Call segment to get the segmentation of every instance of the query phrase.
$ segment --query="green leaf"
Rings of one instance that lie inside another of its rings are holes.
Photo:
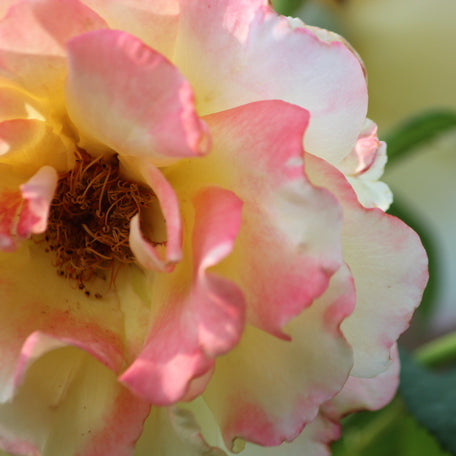
[[[303,5],[305,0],[272,0],[272,4],[274,8],[279,14],[287,16],[291,16]]]
[[[431,433],[442,446],[452,454],[456,454],[456,369],[444,372],[433,372],[419,365],[405,352],[401,350],[401,361],[402,365],[401,374],[400,393],[409,412],[415,417],[417,421]]]
[[[388,145],[388,160],[390,164],[396,160],[406,156],[419,145],[431,140],[437,136],[450,130],[456,128],[456,112],[449,110],[434,111],[426,112],[405,122],[390,133],[385,139]]]
[[[414,353],[414,358],[418,363],[427,367],[440,366],[456,361],[456,331],[444,335],[430,341],[416,349]]]
[[[392,403],[383,409],[375,412],[361,412],[350,416],[344,420],[342,438],[331,446],[332,456],[450,456],[448,452],[443,451],[433,437],[408,414],[400,398],[396,398]]]

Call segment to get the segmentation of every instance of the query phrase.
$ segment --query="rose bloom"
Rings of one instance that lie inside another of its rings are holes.
[[[329,454],[328,444],[339,436],[338,419],[352,410],[380,408],[392,398],[398,383],[397,338],[406,328],[426,282],[426,257],[416,234],[399,220],[384,213],[391,199],[387,186],[377,181],[386,162],[385,145],[377,139],[375,125],[366,119],[367,101],[365,76],[360,60],[338,36],[274,14],[266,0],[21,0],[1,3],[0,42],[0,289],[1,301],[0,351],[0,446],[6,452],[22,455],[66,456],[219,455],[230,453],[311,456]]]

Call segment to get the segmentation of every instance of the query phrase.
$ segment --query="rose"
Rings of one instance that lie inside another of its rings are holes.
[[[19,454],[63,455],[222,454],[225,447],[237,451],[253,454],[262,447],[294,441],[273,451],[321,454],[338,433],[337,418],[353,409],[381,407],[390,399],[397,385],[396,338],[406,327],[426,281],[426,258],[416,235],[400,221],[383,213],[391,196],[378,179],[385,160],[384,145],[377,139],[374,126],[366,120],[366,88],[361,63],[337,36],[275,15],[264,1],[126,1],[27,0],[13,3],[0,24],[1,101],[0,236],[0,292],[2,297],[0,443],[4,450]]]

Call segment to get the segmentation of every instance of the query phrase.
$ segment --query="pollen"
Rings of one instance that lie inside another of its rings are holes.
[[[114,155],[109,161],[100,156],[93,157],[83,150],[77,150],[75,165],[71,170],[60,175],[54,199],[51,204],[47,229],[44,239],[47,244],[46,251],[52,252],[55,257],[54,261],[59,275],[76,281],[77,287],[83,291],[88,297],[91,293],[86,286],[94,277],[106,278],[109,274],[113,275],[115,267],[136,262],[129,246],[129,224],[133,216],[147,209],[151,204],[155,196],[151,190],[138,183],[124,179],[120,175],[118,158]],[[95,297],[99,297],[97,292]]]

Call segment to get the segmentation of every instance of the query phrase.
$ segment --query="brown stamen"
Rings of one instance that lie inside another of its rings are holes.
[[[103,271],[110,270],[113,276],[115,264],[128,264],[135,261],[134,256],[129,247],[129,223],[132,217],[143,209],[149,207],[155,195],[150,189],[120,177],[117,157],[113,157],[109,162],[99,157],[94,158],[82,150],[77,150],[75,167],[60,176],[55,196],[51,204],[47,231],[44,238],[55,256],[55,262],[59,275],[76,280],[80,289],[84,290],[87,282]]]

